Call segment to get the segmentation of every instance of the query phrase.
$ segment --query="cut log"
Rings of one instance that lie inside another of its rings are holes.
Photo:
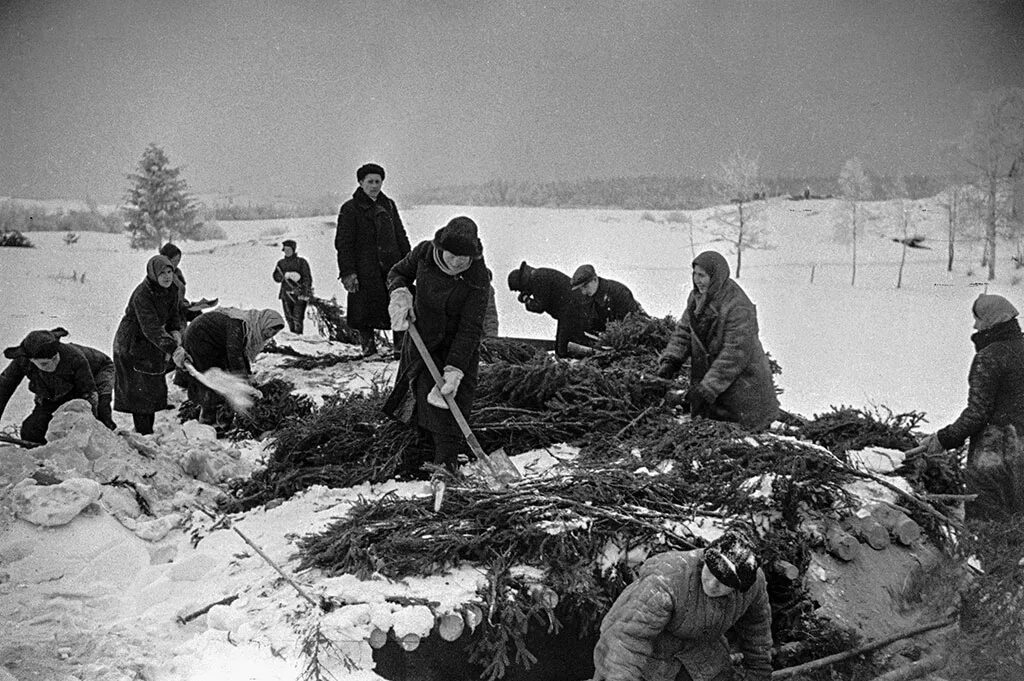
[[[373,649],[380,649],[387,643],[387,633],[379,628],[375,627],[371,632],[368,638],[368,642]]]
[[[559,600],[559,595],[553,590],[540,584],[536,584],[530,587],[529,591],[533,599],[537,602],[552,610],[557,607]]]
[[[800,574],[798,567],[787,561],[782,560],[778,560],[774,562],[774,567],[777,573],[784,576],[787,580],[792,582],[799,578]]]
[[[835,557],[848,562],[854,560],[860,553],[860,543],[857,538],[845,531],[837,525],[833,525],[826,531],[826,546],[829,552]]]
[[[465,628],[465,621],[463,617],[456,613],[447,613],[439,618],[437,627],[440,635],[443,640],[450,642],[454,641],[460,638]]]
[[[403,636],[399,641],[399,643],[404,650],[408,652],[411,652],[415,650],[419,647],[421,641],[421,637],[414,633],[410,633]]]
[[[853,517],[848,520],[846,524],[847,530],[856,537],[863,541],[876,550],[882,550],[886,548],[891,544],[890,540],[889,531],[879,523],[869,517],[861,518]]]
[[[904,516],[895,525],[892,530],[893,535],[898,542],[906,546],[910,546],[921,537],[922,530],[919,524],[911,518]]]

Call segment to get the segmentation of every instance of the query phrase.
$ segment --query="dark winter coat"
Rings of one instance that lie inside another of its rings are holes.
[[[725,634],[731,629],[736,636],[736,643],[742,653],[747,681],[769,681],[771,674],[771,613],[764,574],[758,569],[755,584],[745,592],[735,591],[712,599],[704,593],[701,583],[703,550],[665,552],[648,559],[640,568],[638,580],[629,585],[616,600],[601,624],[601,635],[594,651],[595,681],[674,681],[683,666],[694,681],[709,681],[731,669],[730,653]]]
[[[280,283],[279,299],[295,302],[301,297],[308,300],[313,294],[313,281],[310,268],[307,260],[294,254],[280,259],[277,263],[272,276],[274,281]],[[286,272],[298,272],[301,278],[298,282],[292,282],[284,277]]]
[[[73,399],[86,399],[95,409],[99,393],[94,376],[103,372],[108,374],[112,364],[111,359],[97,349],[62,342],[58,346],[59,361],[54,372],[44,372],[34,365],[27,356],[11,351],[17,348],[9,348],[5,355],[12,360],[0,375],[0,415],[4,411],[11,397],[24,378],[28,378],[28,389],[35,397],[35,401],[55,407]]]
[[[969,461],[975,451],[987,426],[1014,426],[1017,436],[1024,440],[1024,336],[1015,318],[971,336],[977,350],[969,372],[969,393],[967,406],[954,423],[938,431],[937,437],[945,449],[957,448],[970,438]]]
[[[623,320],[630,313],[645,314],[639,303],[635,300],[631,291],[626,285],[616,281],[602,278],[598,278],[598,286],[596,292],[591,298],[593,308],[588,330],[597,333],[605,332],[608,322]]]
[[[188,326],[183,336],[183,345],[197,370],[202,372],[215,367],[235,374],[246,375],[251,374],[251,367],[245,352],[246,346],[245,322],[216,311],[212,311],[204,314]]]
[[[582,293],[572,290],[570,276],[551,268],[535,268],[523,263],[520,267],[515,290],[519,291],[518,300],[524,304],[527,310],[536,313],[546,313],[559,322],[556,329],[556,355],[560,357],[566,356],[568,343],[573,342],[585,345],[589,343],[584,333],[587,327],[586,300]]]
[[[456,276],[449,276],[438,267],[434,259],[435,242],[423,241],[392,268],[387,281],[389,291],[405,286],[414,292],[415,325],[439,370],[450,365],[463,371],[464,375],[455,396],[455,402],[468,420],[474,398],[489,279],[482,257],[474,260],[468,270]],[[418,425],[432,432],[454,434],[461,433],[450,411],[429,405],[426,396],[435,384],[413,342],[405,342],[394,389],[385,404],[385,412],[407,422],[410,416],[408,407],[414,403],[408,397],[415,396],[413,416]]]
[[[359,283],[359,290],[347,295],[347,321],[350,327],[357,329],[387,329],[391,327],[388,311],[389,295],[387,280],[391,268],[410,252],[410,243],[394,201],[381,192],[375,202],[361,189],[357,188],[350,199],[342,205],[339,212],[335,243],[340,278],[356,273]]]
[[[178,296],[175,286],[164,288],[148,277],[133,291],[114,338],[114,360],[116,375],[114,409],[123,412],[145,414],[154,413],[167,407],[167,388],[165,376],[169,357],[178,346],[171,333],[182,329]]]
[[[686,309],[659,361],[679,368],[689,358],[691,386],[700,385],[705,394],[714,399],[707,412],[696,414],[719,420],[733,421],[752,429],[767,428],[778,416],[778,403],[769,362],[760,342],[756,308],[737,283],[729,278],[728,264],[718,253],[718,257],[712,280],[703,301],[695,288],[689,295]]]

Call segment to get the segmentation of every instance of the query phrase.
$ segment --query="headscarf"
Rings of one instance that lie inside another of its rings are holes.
[[[727,530],[704,551],[704,561],[710,571],[719,582],[731,588],[745,592],[755,583],[757,574],[757,567],[753,542],[748,532],[735,528]]]
[[[987,294],[980,294],[972,306],[972,311],[976,319],[974,326],[978,331],[985,331],[999,324],[1018,317],[1019,312],[1007,299],[999,295]]]
[[[147,277],[153,284],[158,284],[157,276],[166,270],[170,270],[173,274],[174,268],[167,257],[160,255],[154,255],[149,260],[146,267]]]
[[[698,315],[702,312],[707,303],[714,299],[717,294],[724,287],[730,276],[730,268],[724,256],[714,251],[705,251],[698,255],[692,262],[693,267],[699,266],[710,276],[710,283],[703,294],[698,293],[694,288],[694,309],[692,313]]]
[[[231,307],[223,307],[216,310],[231,318],[241,320],[244,326],[246,343],[245,354],[249,361],[253,362],[259,353],[273,336],[285,326],[285,321],[281,314],[271,309],[243,309]]]

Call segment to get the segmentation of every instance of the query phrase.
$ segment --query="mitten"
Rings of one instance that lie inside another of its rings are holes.
[[[449,408],[446,401],[442,395],[439,388],[435,385],[428,394],[427,399],[428,404],[438,408],[445,409]]]
[[[544,313],[544,307],[542,303],[532,296],[527,298],[525,302],[525,306],[528,311],[536,313]]]
[[[690,404],[691,414],[696,415],[705,413],[717,397],[708,389],[701,384],[697,384],[690,387],[686,395],[686,401]]]
[[[393,331],[405,331],[408,327],[410,321],[415,321],[415,315],[413,311],[413,296],[409,289],[404,287],[400,287],[392,291],[390,297],[390,301],[388,309],[391,322],[391,327]]]
[[[191,363],[191,359],[186,351],[182,346],[178,346],[174,351],[172,355],[172,360],[175,366],[182,369],[186,361]]]
[[[350,293],[358,292],[359,288],[359,283],[357,274],[353,273],[341,277],[342,284],[346,291]]]
[[[293,282],[297,282],[301,280],[301,276],[299,272],[290,271],[285,274],[285,278],[289,281]]]
[[[440,391],[442,395],[454,396],[464,376],[464,371],[450,365],[444,367],[443,377],[444,379],[444,384]]]

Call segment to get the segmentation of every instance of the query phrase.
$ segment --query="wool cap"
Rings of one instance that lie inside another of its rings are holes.
[[[710,571],[719,582],[731,588],[745,592],[755,583],[757,574],[757,566],[754,551],[754,544],[748,533],[740,529],[734,528],[726,531],[704,551],[704,561]]]
[[[181,256],[182,252],[178,246],[170,242],[168,242],[161,247],[158,252],[159,254],[164,256],[169,259],[179,256]]]
[[[4,355],[9,358],[21,356],[30,359],[50,359],[59,353],[59,336],[52,331],[44,330],[35,330],[28,333],[19,345],[5,350]]]
[[[507,282],[510,291],[520,291],[525,283],[526,275],[526,271],[529,267],[525,261],[522,261],[519,267],[511,271],[508,276]]]
[[[356,172],[357,181],[362,182],[365,177],[370,174],[378,174],[383,182],[385,176],[385,172],[382,166],[374,163],[367,163],[358,168]]]
[[[974,326],[976,330],[986,330],[996,325],[1018,317],[1019,313],[1012,303],[1002,296],[991,294],[981,294],[973,304],[972,311],[976,319]]]
[[[296,250],[297,245],[295,240],[287,239],[282,242],[282,249],[291,247],[293,250]]]
[[[479,257],[482,253],[482,245],[478,237],[477,225],[472,219],[466,216],[459,216],[450,220],[445,227],[438,231],[436,238],[437,245],[446,251],[455,255]]]
[[[577,289],[597,278],[597,275],[594,267],[589,264],[585,264],[578,267],[572,276],[570,284],[573,290]]]

